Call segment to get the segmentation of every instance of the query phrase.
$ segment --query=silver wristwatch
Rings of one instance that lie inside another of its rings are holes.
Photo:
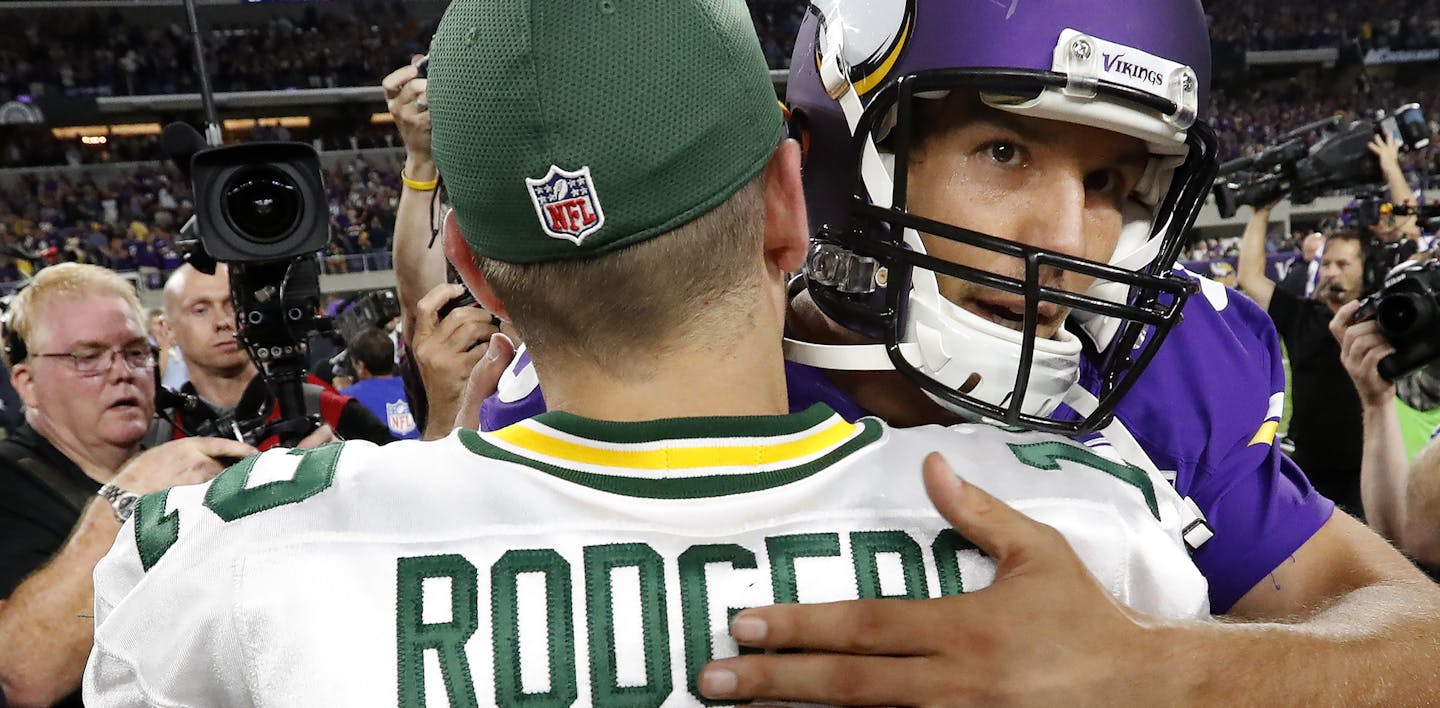
[[[107,483],[98,490],[97,494],[111,505],[116,517],[122,524],[130,518],[141,495],[123,489],[111,483]]]

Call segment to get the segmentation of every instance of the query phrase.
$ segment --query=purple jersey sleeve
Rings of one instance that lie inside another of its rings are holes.
[[[494,431],[546,411],[546,404],[528,352],[522,346],[515,359],[502,377],[497,393],[486,399],[481,406],[480,422],[482,431]],[[830,382],[818,369],[787,361],[785,365],[790,409],[792,413],[804,411],[817,403],[824,403],[851,422],[867,414]]]
[[[1299,468],[1274,445],[1285,384],[1278,337],[1269,316],[1251,300],[1212,281],[1203,280],[1201,292],[1186,302],[1183,322],[1175,328],[1132,390],[1118,404],[1116,415],[1162,472],[1174,474],[1177,491],[1197,503],[1215,534],[1194,553],[1194,560],[1210,583],[1212,612],[1223,613],[1297,550],[1328,520],[1335,505],[1315,491]]]

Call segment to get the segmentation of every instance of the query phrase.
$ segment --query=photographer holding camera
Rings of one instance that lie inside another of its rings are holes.
[[[1367,523],[1379,533],[1407,550],[1405,499],[1408,471],[1406,454],[1395,404],[1396,385],[1379,373],[1379,361],[1395,353],[1395,348],[1386,338],[1374,320],[1354,322],[1361,303],[1351,302],[1338,309],[1329,324],[1330,331],[1340,346],[1343,366],[1352,379],[1362,407],[1364,426],[1364,451],[1361,468],[1361,489]]]
[[[433,225],[439,223],[439,177],[431,151],[431,131],[424,57],[417,56],[412,63],[390,73],[382,81],[389,109],[405,146],[406,158],[402,174],[404,186],[397,208],[393,245],[396,288],[402,316],[401,332],[405,350],[400,367],[406,382],[411,411],[426,440],[442,437],[451,431],[458,416],[474,417],[476,411],[466,410],[465,381],[483,363],[488,372],[480,378],[494,380],[510,359],[510,337],[506,337],[505,350],[487,359],[493,336],[501,331],[489,313],[478,307],[456,307],[445,313],[446,305],[466,293],[461,285],[446,282],[446,262]]]
[[[1321,493],[1357,516],[1362,512],[1359,476],[1362,442],[1361,406],[1354,387],[1341,362],[1339,342],[1330,334],[1329,324],[1336,311],[1361,296],[1367,248],[1363,238],[1353,231],[1336,231],[1324,243],[1319,282],[1312,300],[1280,288],[1266,276],[1264,244],[1272,205],[1257,206],[1243,235],[1237,270],[1240,288],[1269,313],[1287,349],[1291,367],[1292,414],[1289,433],[1296,446],[1292,457]]]
[[[111,271],[93,265],[63,264],[43,269],[12,302],[4,335],[12,383],[25,404],[25,424],[0,445],[0,643],[0,706],[80,705],[77,689],[92,640],[92,568],[110,547],[137,497],[172,486],[204,482],[223,469],[225,462],[257,453],[253,447],[233,440],[197,438],[168,443],[142,453],[141,444],[154,415],[155,357],[146,339],[142,309],[131,285]]]
[[[281,416],[276,396],[236,337],[236,318],[226,264],[218,264],[214,275],[207,275],[188,264],[174,271],[164,289],[165,316],[191,377],[180,393],[198,398],[203,407],[198,410],[176,410],[172,415],[173,429],[165,432],[176,439],[197,433],[245,437],[263,450],[278,443],[274,435],[253,440],[262,425]],[[305,409],[310,416],[318,416],[324,424],[297,446],[312,447],[331,441],[336,434],[342,439],[360,439],[382,444],[395,440],[386,426],[356,399],[308,382],[304,386]]]

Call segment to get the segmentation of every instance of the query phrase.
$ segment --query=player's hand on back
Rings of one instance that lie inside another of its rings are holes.
[[[1145,653],[1153,651],[1137,613],[1116,601],[1098,583],[1059,532],[1024,515],[975,486],[961,482],[943,458],[934,453],[924,462],[926,488],[937,509],[959,532],[997,562],[994,584],[975,592],[930,600],[863,600],[823,604],[786,604],[745,610],[732,621],[731,632],[739,644],[769,650],[796,650],[804,652],[753,654],[711,662],[700,674],[699,689],[710,698],[734,700],[776,700],[852,705],[1037,705],[1154,702],[1130,693],[1149,687],[1136,673],[1143,671]]]
[[[234,462],[259,453],[257,449],[245,443],[226,438],[204,437],[190,437],[164,443],[140,454],[122,466],[113,482],[118,487],[139,494],[149,494],[169,487],[206,482]]]

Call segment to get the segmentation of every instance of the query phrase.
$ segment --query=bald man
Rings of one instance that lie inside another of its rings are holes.
[[[233,433],[236,423],[241,430],[251,431],[261,422],[274,421],[279,415],[277,398],[235,337],[236,323],[226,266],[220,263],[214,275],[207,275],[187,264],[176,270],[164,287],[165,320],[183,357],[191,379],[179,390],[199,398],[209,409],[217,424],[209,430]],[[340,439],[361,439],[383,444],[394,440],[386,426],[354,398],[341,395],[330,389],[307,383],[304,390],[308,413],[319,416]],[[169,435],[176,438],[194,434],[205,425],[207,415],[177,413]],[[256,442],[262,451],[279,443],[273,436]]]
[[[1288,290],[1299,296],[1307,298],[1312,296],[1318,280],[1320,257],[1326,239],[1320,232],[1312,232],[1301,240],[1301,255],[1289,263],[1288,269],[1281,281],[1277,283],[1277,287]]]

